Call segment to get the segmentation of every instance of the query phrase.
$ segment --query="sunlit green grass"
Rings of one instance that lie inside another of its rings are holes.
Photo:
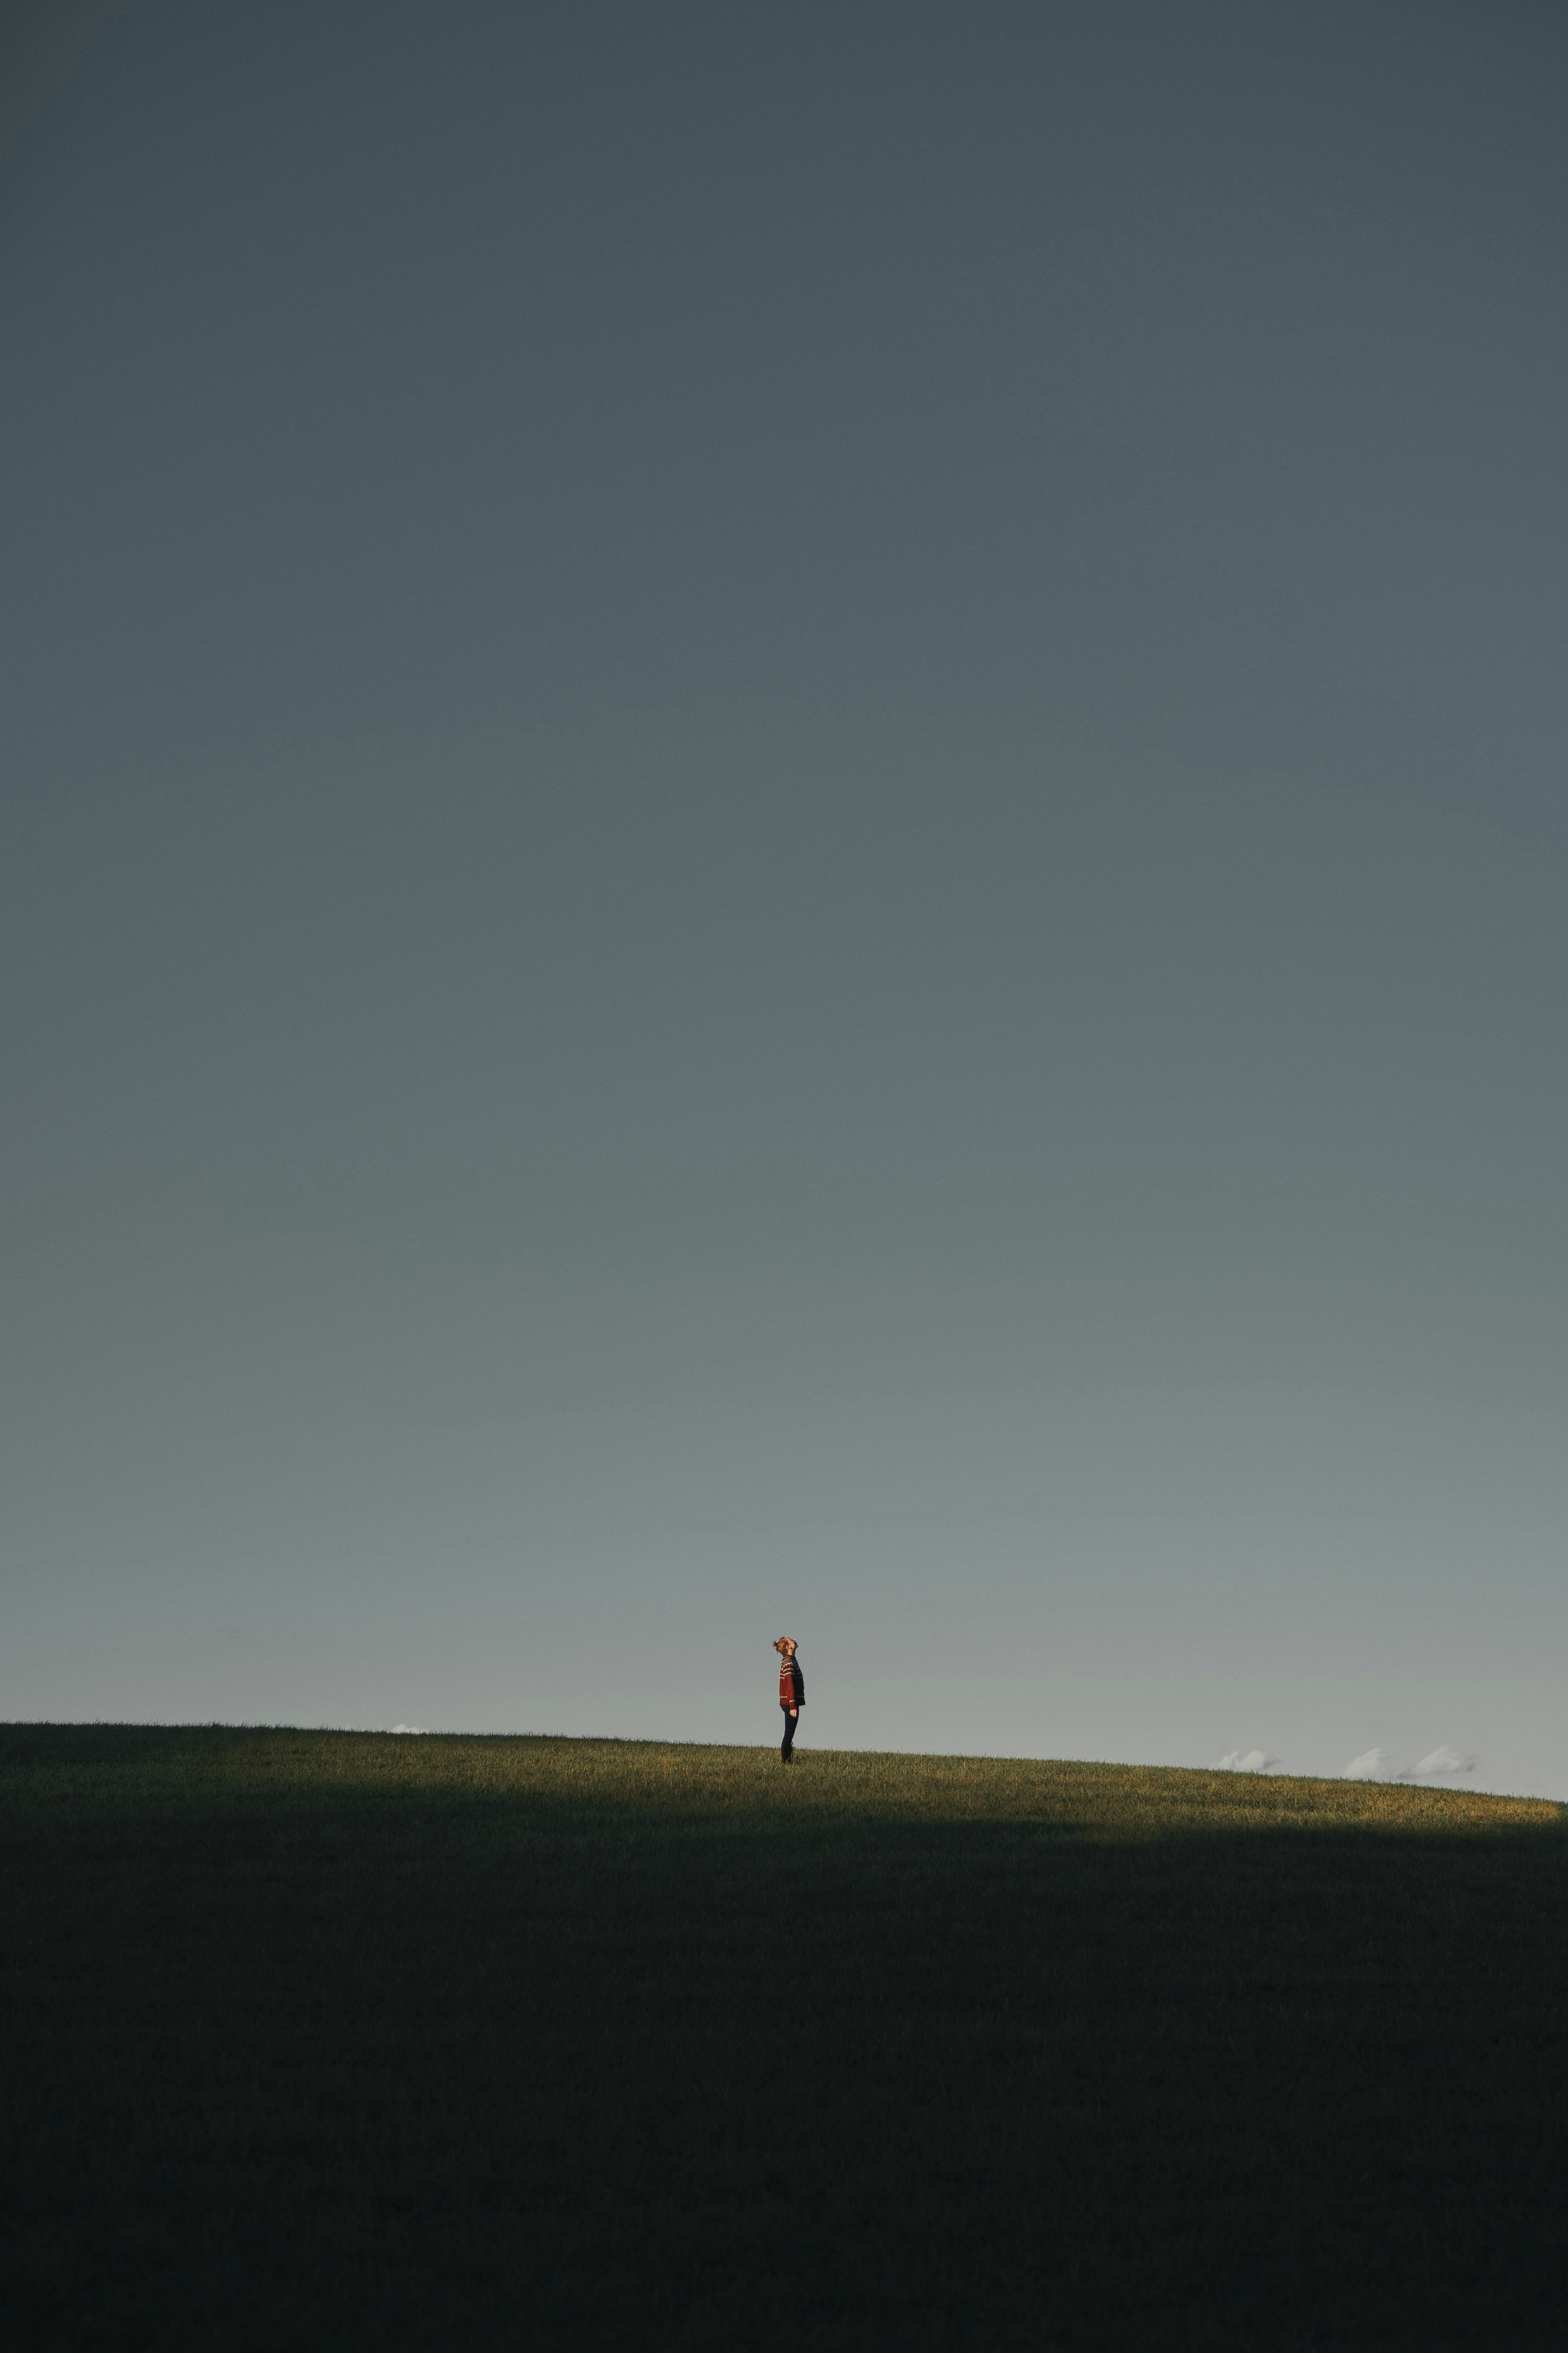
[[[796,2345],[1550,2345],[1562,2315],[1568,1878],[1563,1809],[1464,1792],[1058,1763],[831,1753],[599,1741],[16,1726],[0,1732],[0,1832],[5,1877],[4,2111],[13,2248],[1,2317],[19,2345],[328,2344]]]
[[[690,1812],[717,1820],[760,1812],[775,1820],[881,1818],[1050,1822],[1102,1840],[1143,1839],[1262,1829],[1375,1829],[1443,1836],[1563,1827],[1568,1810],[1549,1801],[1403,1784],[1057,1761],[802,1749],[785,1771],[773,1748],[528,1736],[404,1735],[217,1727],[0,1727],[5,1802],[13,1809],[68,1802],[85,1808],[253,1799],[313,1805],[338,1796],[523,1800],[608,1812]]]

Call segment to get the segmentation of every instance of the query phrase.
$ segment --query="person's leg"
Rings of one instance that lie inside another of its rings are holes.
[[[784,1733],[780,1754],[783,1761],[792,1761],[793,1744],[797,1725],[797,1711],[786,1709],[784,1715]]]

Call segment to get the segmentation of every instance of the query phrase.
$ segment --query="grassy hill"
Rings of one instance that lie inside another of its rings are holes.
[[[898,2347],[1546,2348],[1568,2335],[1565,1810],[1472,1794],[1079,1765],[805,1751],[787,1773],[771,1751],[563,1739],[19,1726],[0,1729],[5,2260],[0,2323],[12,2347]]]

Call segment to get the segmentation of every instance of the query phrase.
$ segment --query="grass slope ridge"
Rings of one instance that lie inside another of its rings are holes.
[[[1568,1854],[1563,1808],[1469,1792],[1089,1765],[805,1751],[787,1772],[772,1751],[591,1740],[172,1728],[0,1727],[0,1856],[6,1887],[0,2095],[9,2234],[0,2321],[16,2346],[473,2344],[793,2346],[1547,2346],[1563,2334]]]

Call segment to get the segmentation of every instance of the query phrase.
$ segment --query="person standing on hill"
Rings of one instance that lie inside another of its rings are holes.
[[[798,1713],[805,1701],[804,1677],[798,1660],[796,1643],[793,1638],[780,1637],[773,1645],[780,1657],[779,1700],[784,1715],[784,1733],[780,1752],[781,1762],[787,1765],[793,1761],[793,1746],[798,1721]]]

